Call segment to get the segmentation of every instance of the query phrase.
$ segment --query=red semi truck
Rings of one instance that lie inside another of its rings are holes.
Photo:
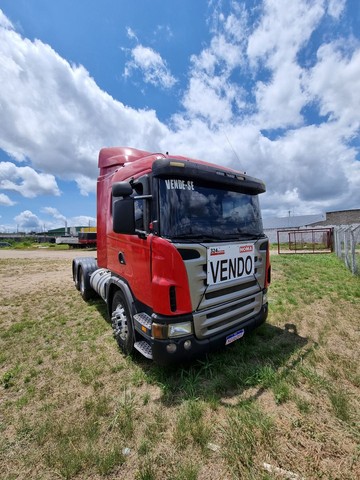
[[[97,293],[105,301],[115,337],[121,349],[129,355],[135,348],[146,357],[162,364],[187,360],[209,351],[232,343],[265,321],[268,313],[267,291],[270,280],[269,242],[263,231],[258,195],[266,191],[262,181],[237,171],[198,160],[161,153],[152,153],[131,148],[115,147],[101,149],[99,156],[99,176],[97,184],[97,259],[88,257],[74,258],[72,265],[73,280],[85,301]]]

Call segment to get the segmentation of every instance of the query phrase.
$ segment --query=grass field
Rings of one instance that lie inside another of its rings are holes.
[[[117,347],[101,301],[84,302],[72,284],[70,258],[0,259],[1,297],[0,314],[0,479],[134,479],[138,480],[169,479],[179,480],[232,479],[354,479],[360,476],[359,424],[360,400],[359,343],[360,306],[360,279],[351,275],[334,255],[272,256],[273,281],[270,291],[270,311],[268,323],[250,335],[223,350],[184,368],[161,368],[138,357],[125,358]]]

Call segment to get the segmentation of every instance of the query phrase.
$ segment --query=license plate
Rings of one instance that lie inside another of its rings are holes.
[[[226,337],[226,340],[225,345],[228,345],[237,340],[243,337],[245,332],[243,328],[242,330],[236,332]]]

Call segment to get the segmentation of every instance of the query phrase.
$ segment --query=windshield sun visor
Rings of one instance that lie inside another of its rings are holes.
[[[241,172],[237,172],[226,168],[221,169],[217,166],[206,163],[195,163],[185,159],[180,161],[178,159],[159,159],[154,162],[152,169],[154,177],[192,180],[196,179],[198,184],[204,182],[204,185],[214,184],[219,188],[228,189],[253,195],[264,193],[266,189],[264,182],[256,178],[247,175]]]

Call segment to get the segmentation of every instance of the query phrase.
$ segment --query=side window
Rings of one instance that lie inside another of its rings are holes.
[[[145,207],[145,203],[144,199],[136,199],[134,200],[135,222],[135,228],[138,230],[144,231],[145,229],[144,217]],[[143,185],[140,181],[133,184],[134,191],[133,196],[136,197],[136,196],[143,195],[144,191]]]
[[[144,200],[142,199],[137,199],[134,201],[135,219],[135,228],[138,230],[144,231],[145,230],[144,225]]]

